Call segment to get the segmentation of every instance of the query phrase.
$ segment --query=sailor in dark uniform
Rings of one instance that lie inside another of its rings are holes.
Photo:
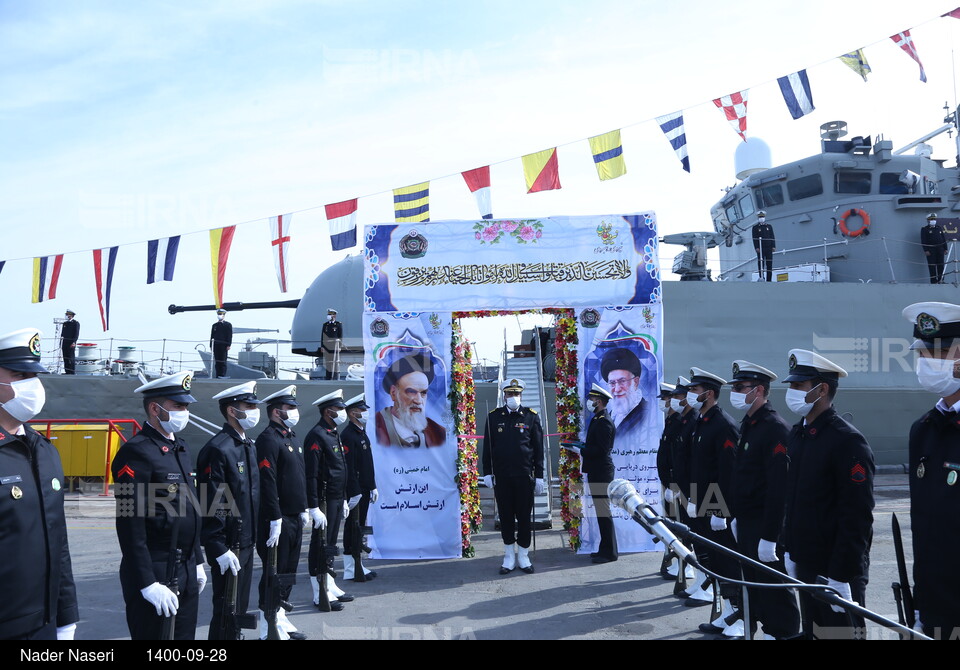
[[[197,461],[197,477],[201,503],[206,515],[203,520],[202,539],[208,562],[212,567],[213,612],[208,639],[220,639],[219,624],[223,609],[227,570],[238,576],[236,613],[243,615],[247,610],[252,579],[260,500],[256,449],[248,434],[259,422],[259,401],[256,396],[256,382],[250,381],[224,390],[213,397],[219,404],[221,413],[226,421],[221,431],[209,440],[199,453]],[[238,537],[237,518],[243,522]],[[239,544],[239,555],[230,548]]]
[[[226,310],[221,308],[217,310],[218,321],[212,325],[210,339],[215,365],[215,377],[222,378],[226,376],[228,352],[232,344],[232,335],[233,333],[232,324],[225,320]]]
[[[268,423],[255,442],[260,485],[260,506],[257,551],[263,566],[268,564],[268,548],[277,546],[277,575],[295,575],[298,569],[302,540],[302,530],[310,525],[310,518],[307,512],[305,468],[302,442],[293,430],[299,420],[299,405],[296,399],[296,385],[290,385],[262,399],[267,411]],[[280,636],[285,639],[307,639],[306,635],[298,631],[286,616],[285,611],[289,603],[293,583],[280,587],[280,598],[283,605],[277,612]],[[259,605],[261,612],[261,639],[267,638],[266,593],[266,570],[259,582]]]
[[[672,472],[672,462],[670,446],[679,423],[679,413],[670,408],[672,395],[675,391],[675,386],[671,384],[660,383],[659,408],[665,415],[664,424],[657,453],[657,471],[660,482],[664,514],[671,519],[675,518],[672,493],[670,486],[673,481]],[[670,551],[664,551],[660,572],[663,577],[669,580],[673,578],[668,571],[673,559]]]
[[[200,593],[207,582],[201,550],[201,516],[192,477],[192,464],[185,442],[175,434],[187,427],[190,404],[197,401],[190,393],[192,372],[181,372],[141,385],[135,392],[142,394],[146,419],[143,429],[120,447],[111,465],[117,506],[116,531],[121,550],[120,579],[125,603],[128,629],[132,640],[160,640],[166,615],[175,614],[174,639],[195,640]],[[172,546],[181,550],[181,556],[177,571],[178,596],[168,586],[168,567],[176,557],[171,555]]]
[[[773,254],[776,245],[774,232],[771,224],[766,223],[766,214],[762,210],[757,213],[757,222],[752,228],[752,238],[757,256],[759,281],[772,282]]]
[[[356,569],[354,555],[355,543],[361,543],[362,550],[363,537],[355,532],[357,528],[365,526],[369,505],[376,502],[379,496],[376,486],[373,456],[370,441],[365,430],[369,407],[365,402],[363,393],[345,401],[348,422],[342,425],[339,431],[347,465],[348,475],[346,494],[350,513],[345,523],[343,536],[344,546],[344,579],[355,579]],[[368,581],[376,577],[377,573],[361,565],[365,580]]]
[[[790,461],[787,483],[784,535],[784,561],[789,573],[805,583],[816,583],[822,578],[845,598],[864,605],[871,545],[874,501],[873,484],[875,469],[873,453],[862,434],[838,414],[832,405],[840,379],[848,374],[835,363],[811,351],[794,349],[789,352],[789,376],[783,381],[791,385],[786,397],[787,406],[803,419],[792,427],[787,447]],[[864,621],[857,615],[850,615],[841,607],[826,604],[800,591],[800,602],[804,635],[815,638],[857,637],[863,629]]]
[[[323,515],[325,528],[318,528],[316,522],[311,538],[308,560],[315,605],[320,603],[320,582],[317,578],[322,570],[328,571],[327,594],[333,611],[342,611],[344,602],[352,601],[353,597],[346,594],[335,583],[334,560],[339,551],[337,544],[341,525],[349,513],[345,500],[347,477],[347,467],[337,427],[347,420],[342,388],[321,397],[313,403],[320,410],[320,420],[307,434],[304,440],[308,507]],[[321,544],[325,547],[326,556],[325,564],[321,565]]]
[[[676,392],[671,401],[671,406],[680,410],[679,422],[671,449],[671,456],[673,483],[671,487],[673,497],[679,508],[680,521],[690,526],[692,522],[688,509],[692,493],[691,487],[692,445],[693,435],[700,415],[688,401],[691,383],[686,377],[679,376],[675,386]],[[697,569],[693,575],[692,580],[685,591],[674,592],[679,599],[689,599],[693,606],[705,605],[713,602],[713,589],[709,576]]]
[[[733,362],[730,401],[735,410],[747,411],[740,424],[740,435],[733,474],[730,503],[735,519],[733,523],[739,552],[783,572],[784,567],[779,549],[785,506],[785,489],[789,463],[787,445],[790,427],[768,403],[770,384],[778,376],[770,370],[744,360]],[[790,639],[799,633],[800,621],[795,592],[783,589],[751,589],[749,593],[751,608],[751,625],[755,630],[755,622],[762,622],[765,639]],[[752,582],[779,583],[760,571],[755,571],[743,565],[745,579]]]
[[[75,318],[75,312],[68,308],[65,312],[65,320],[61,326],[61,348],[64,365],[64,374],[72,375],[75,374],[75,364],[76,348],[79,337],[80,329],[80,324]]]
[[[0,640],[73,640],[79,616],[68,541],[63,498],[64,475],[58,452],[48,440],[26,425],[43,408],[45,393],[37,374],[48,372],[40,363],[40,332],[31,327],[0,335],[0,517],[3,521],[3,530],[0,534],[0,551],[4,557],[0,571]]]
[[[691,369],[688,402],[699,414],[691,442],[691,498],[687,505],[694,531],[732,550],[736,545],[729,523],[731,518],[730,503],[732,492],[732,476],[739,434],[736,423],[718,404],[719,390],[727,382],[714,374],[696,367]],[[723,580],[720,585],[720,593],[723,603],[724,636],[734,638],[743,636],[742,616],[738,613],[740,602],[740,587]],[[740,572],[738,563],[719,551],[708,549],[704,553],[709,569],[723,577],[740,579]],[[700,626],[701,631],[715,633],[719,623],[714,619]]]
[[[613,562],[618,560],[618,547],[614,523],[607,494],[607,486],[614,478],[614,467],[612,459],[612,452],[617,431],[606,409],[613,396],[605,389],[593,383],[585,403],[589,418],[584,444],[581,451],[582,471],[586,478],[590,494],[594,504],[600,538],[598,550],[590,556],[593,563],[598,564]]]
[[[921,245],[927,261],[931,285],[943,283],[943,279],[945,263],[945,257],[948,247],[945,231],[938,223],[936,214],[932,213],[927,216],[927,225],[921,229]]]
[[[909,471],[914,567],[914,603],[917,625],[927,635],[936,639],[957,639],[960,635],[960,585],[952,576],[960,550],[960,413],[960,365],[960,306],[946,303],[926,302],[911,305],[903,310],[903,316],[914,324],[914,336],[918,338],[911,348],[919,352],[916,370],[920,387],[940,398],[934,407],[912,425],[909,441]]]
[[[339,370],[340,356],[342,344],[343,330],[342,323],[337,320],[337,310],[330,308],[328,312],[327,320],[323,325],[321,331],[321,347],[323,352],[324,366],[326,373],[325,380],[340,379]]]
[[[483,484],[493,488],[499,514],[501,535],[504,545],[504,556],[500,574],[507,574],[518,567],[527,574],[534,573],[534,568],[528,554],[532,539],[532,519],[534,496],[545,493],[544,472],[543,431],[539,416],[535,410],[522,406],[521,397],[525,385],[523,380],[514,378],[501,383],[505,404],[491,412],[487,418],[484,435],[482,459]]]

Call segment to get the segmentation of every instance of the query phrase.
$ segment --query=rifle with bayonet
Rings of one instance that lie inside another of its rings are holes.
[[[237,610],[239,576],[228,570],[225,575],[224,596],[224,602],[218,627],[220,640],[242,640],[241,629],[255,629],[259,626],[256,617],[245,612],[239,614]],[[240,554],[240,540],[242,533],[243,520],[239,517],[232,517],[233,540],[231,546],[231,550],[238,558]]]
[[[897,605],[899,619],[900,623],[912,628],[915,624],[914,605],[905,558],[900,526],[895,512],[892,516],[892,530],[899,577],[900,581],[892,584],[894,595]]]
[[[167,559],[165,586],[173,592],[178,599],[180,595],[178,575],[180,566],[182,562],[182,549],[178,546],[179,540],[179,529],[181,518],[177,515],[172,521],[170,550]],[[161,640],[171,641],[175,639],[176,612],[164,618],[161,629]]]
[[[360,504],[358,503],[357,507],[352,511],[350,516],[353,527],[353,540],[352,553],[354,560],[354,572],[353,581],[358,582],[364,582],[368,581],[366,574],[361,562],[362,556],[363,539],[364,535],[373,535],[373,530],[372,526],[360,526]]]

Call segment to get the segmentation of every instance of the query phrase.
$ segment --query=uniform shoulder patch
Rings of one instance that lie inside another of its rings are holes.
[[[538,414],[537,410],[536,410],[532,408],[528,408],[530,412],[536,415],[537,414]]]
[[[850,478],[852,482],[857,483],[862,483],[866,481],[866,472],[864,468],[860,463],[856,463],[851,469]]]

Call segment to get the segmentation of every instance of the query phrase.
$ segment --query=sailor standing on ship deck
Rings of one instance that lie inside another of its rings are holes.
[[[766,273],[766,277],[765,281],[772,282],[773,257],[773,253],[775,249],[775,238],[773,229],[770,224],[765,222],[765,211],[760,210],[757,214],[757,222],[752,228],[752,235],[754,247],[757,254],[759,281],[764,281],[764,273]]]
[[[927,216],[927,225],[921,229],[921,243],[927,261],[931,284],[938,284],[943,283],[943,279],[945,263],[945,257],[948,246],[944,229],[938,223],[936,214],[932,213]]]

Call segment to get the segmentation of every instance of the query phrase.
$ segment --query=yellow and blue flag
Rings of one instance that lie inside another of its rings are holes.
[[[589,138],[591,151],[600,180],[608,180],[618,178],[626,173],[626,167],[624,162],[620,129]]]
[[[395,213],[395,219],[396,223],[411,222],[429,222],[429,181],[420,184],[399,188],[393,190]]]

